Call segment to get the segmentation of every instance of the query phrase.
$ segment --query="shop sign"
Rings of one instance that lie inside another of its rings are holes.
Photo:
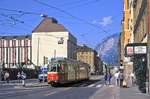
[[[147,44],[145,43],[129,43],[131,44],[127,44],[125,48],[125,55],[126,57],[130,57],[134,55],[145,54],[147,54]]]

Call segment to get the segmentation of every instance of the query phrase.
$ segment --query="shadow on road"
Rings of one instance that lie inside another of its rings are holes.
[[[92,84],[99,82],[102,82],[102,80],[85,80],[87,81],[83,81],[73,82],[65,84],[58,84],[52,87],[60,88],[58,87],[85,87]]]

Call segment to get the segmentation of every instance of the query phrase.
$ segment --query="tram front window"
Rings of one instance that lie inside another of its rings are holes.
[[[52,67],[51,71],[54,72],[56,72],[56,67]]]
[[[57,67],[56,69],[57,65],[55,63],[51,68],[50,72],[51,71],[52,72],[56,72],[57,71]]]
[[[59,64],[54,64],[51,68],[51,70],[49,71],[54,72],[63,72],[63,66]]]

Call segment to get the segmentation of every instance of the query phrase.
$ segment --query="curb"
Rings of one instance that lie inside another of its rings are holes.
[[[31,85],[25,85],[25,87],[28,87],[26,88],[31,87],[39,87],[50,86],[49,84],[33,84]]]

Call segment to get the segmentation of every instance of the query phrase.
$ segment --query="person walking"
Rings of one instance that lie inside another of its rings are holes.
[[[114,74],[115,80],[115,84],[116,86],[120,86],[120,81],[119,76],[120,72],[118,71]]]
[[[1,75],[1,81],[2,81],[6,80],[4,78],[4,72],[2,70]]]
[[[22,71],[21,73],[22,85],[25,86],[25,84],[26,74]]]
[[[9,83],[9,75],[10,77],[9,72],[6,71],[4,75],[4,78],[7,83]]]
[[[110,71],[107,76],[107,80],[109,85],[111,84],[112,73],[111,75]]]
[[[123,87],[123,84],[124,76],[122,72],[119,73],[120,86],[121,87]]]
[[[21,73],[19,71],[17,74],[17,78],[19,81],[20,84],[21,77]]]
[[[135,81],[135,77],[133,72],[132,71],[129,75],[128,86],[128,87],[132,87]]]
[[[105,78],[105,85],[107,85],[107,81],[108,73],[105,73],[104,80]]]

